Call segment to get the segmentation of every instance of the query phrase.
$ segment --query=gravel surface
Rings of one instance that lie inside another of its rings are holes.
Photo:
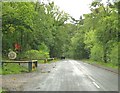
[[[26,83],[31,81],[32,78],[34,80],[36,76],[38,76],[39,73],[39,77],[43,77],[42,76],[47,74],[50,73],[51,69],[55,68],[56,64],[57,63],[48,63],[50,64],[46,63],[48,64],[38,64],[37,71],[36,71],[29,73],[18,74],[8,75],[4,75],[0,76],[0,82],[2,79],[2,88],[6,89],[4,90],[13,91],[22,91],[24,83],[25,85]]]

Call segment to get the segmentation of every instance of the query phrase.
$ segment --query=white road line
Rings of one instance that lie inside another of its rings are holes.
[[[87,75],[89,76],[87,77],[93,81],[92,83],[98,88],[100,88],[100,87],[91,76]]]
[[[96,81],[90,76],[88,76],[90,80],[91,79],[92,81]]]
[[[100,86],[94,82],[91,82],[98,88],[100,88]]]
[[[92,83],[98,88],[100,88],[100,87],[91,76],[88,75],[83,67],[81,67],[86,74],[91,81],[92,79]],[[74,69],[76,73],[76,74],[80,75],[78,73],[80,72],[78,68],[76,67],[74,63],[70,61],[71,63],[72,64],[73,64]]]

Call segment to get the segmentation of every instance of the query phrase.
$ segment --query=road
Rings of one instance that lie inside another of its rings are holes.
[[[68,60],[61,60],[63,61],[56,62],[56,66],[52,69],[51,69],[50,73],[44,73],[44,75],[39,74],[36,76],[32,78],[23,86],[23,90],[26,91],[118,91],[118,75],[115,73],[105,70],[101,68],[96,67],[86,63],[80,62],[82,61]]]

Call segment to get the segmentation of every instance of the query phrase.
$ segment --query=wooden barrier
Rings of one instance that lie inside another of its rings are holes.
[[[27,63],[28,64],[28,68],[29,72],[30,72],[36,69],[38,64],[38,60],[44,60],[44,64],[45,63],[48,61],[54,60],[54,58],[44,58],[35,60],[27,61],[22,60],[18,61],[13,61],[15,60],[11,61],[2,60],[2,68],[4,68],[4,64],[7,63],[18,63],[20,66],[20,63]]]
[[[41,58],[39,59],[31,59],[34,60],[43,60],[45,64],[46,63],[48,62],[46,61],[51,61],[55,59],[53,58]]]
[[[46,58],[48,59],[44,59],[44,63],[46,63],[48,61],[54,60],[54,58]]]
[[[41,58],[39,59],[31,59],[34,60],[47,60],[50,61],[55,59],[53,58]]]
[[[2,60],[2,68],[4,68],[4,63],[18,63],[20,66],[20,63],[28,63],[28,68],[29,72],[30,72],[36,69],[37,67],[38,60],[37,62],[37,60],[25,61],[8,61]]]

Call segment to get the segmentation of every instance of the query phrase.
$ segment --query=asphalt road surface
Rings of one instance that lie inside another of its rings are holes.
[[[86,63],[80,62],[82,61],[68,60],[61,60],[63,61],[56,62],[56,66],[52,69],[51,69],[50,73],[44,73],[44,75],[42,75],[38,74],[36,77],[32,78],[31,79],[29,82],[24,85],[23,90],[26,91],[118,91],[118,75],[115,73],[105,70],[101,68],[96,67]]]

